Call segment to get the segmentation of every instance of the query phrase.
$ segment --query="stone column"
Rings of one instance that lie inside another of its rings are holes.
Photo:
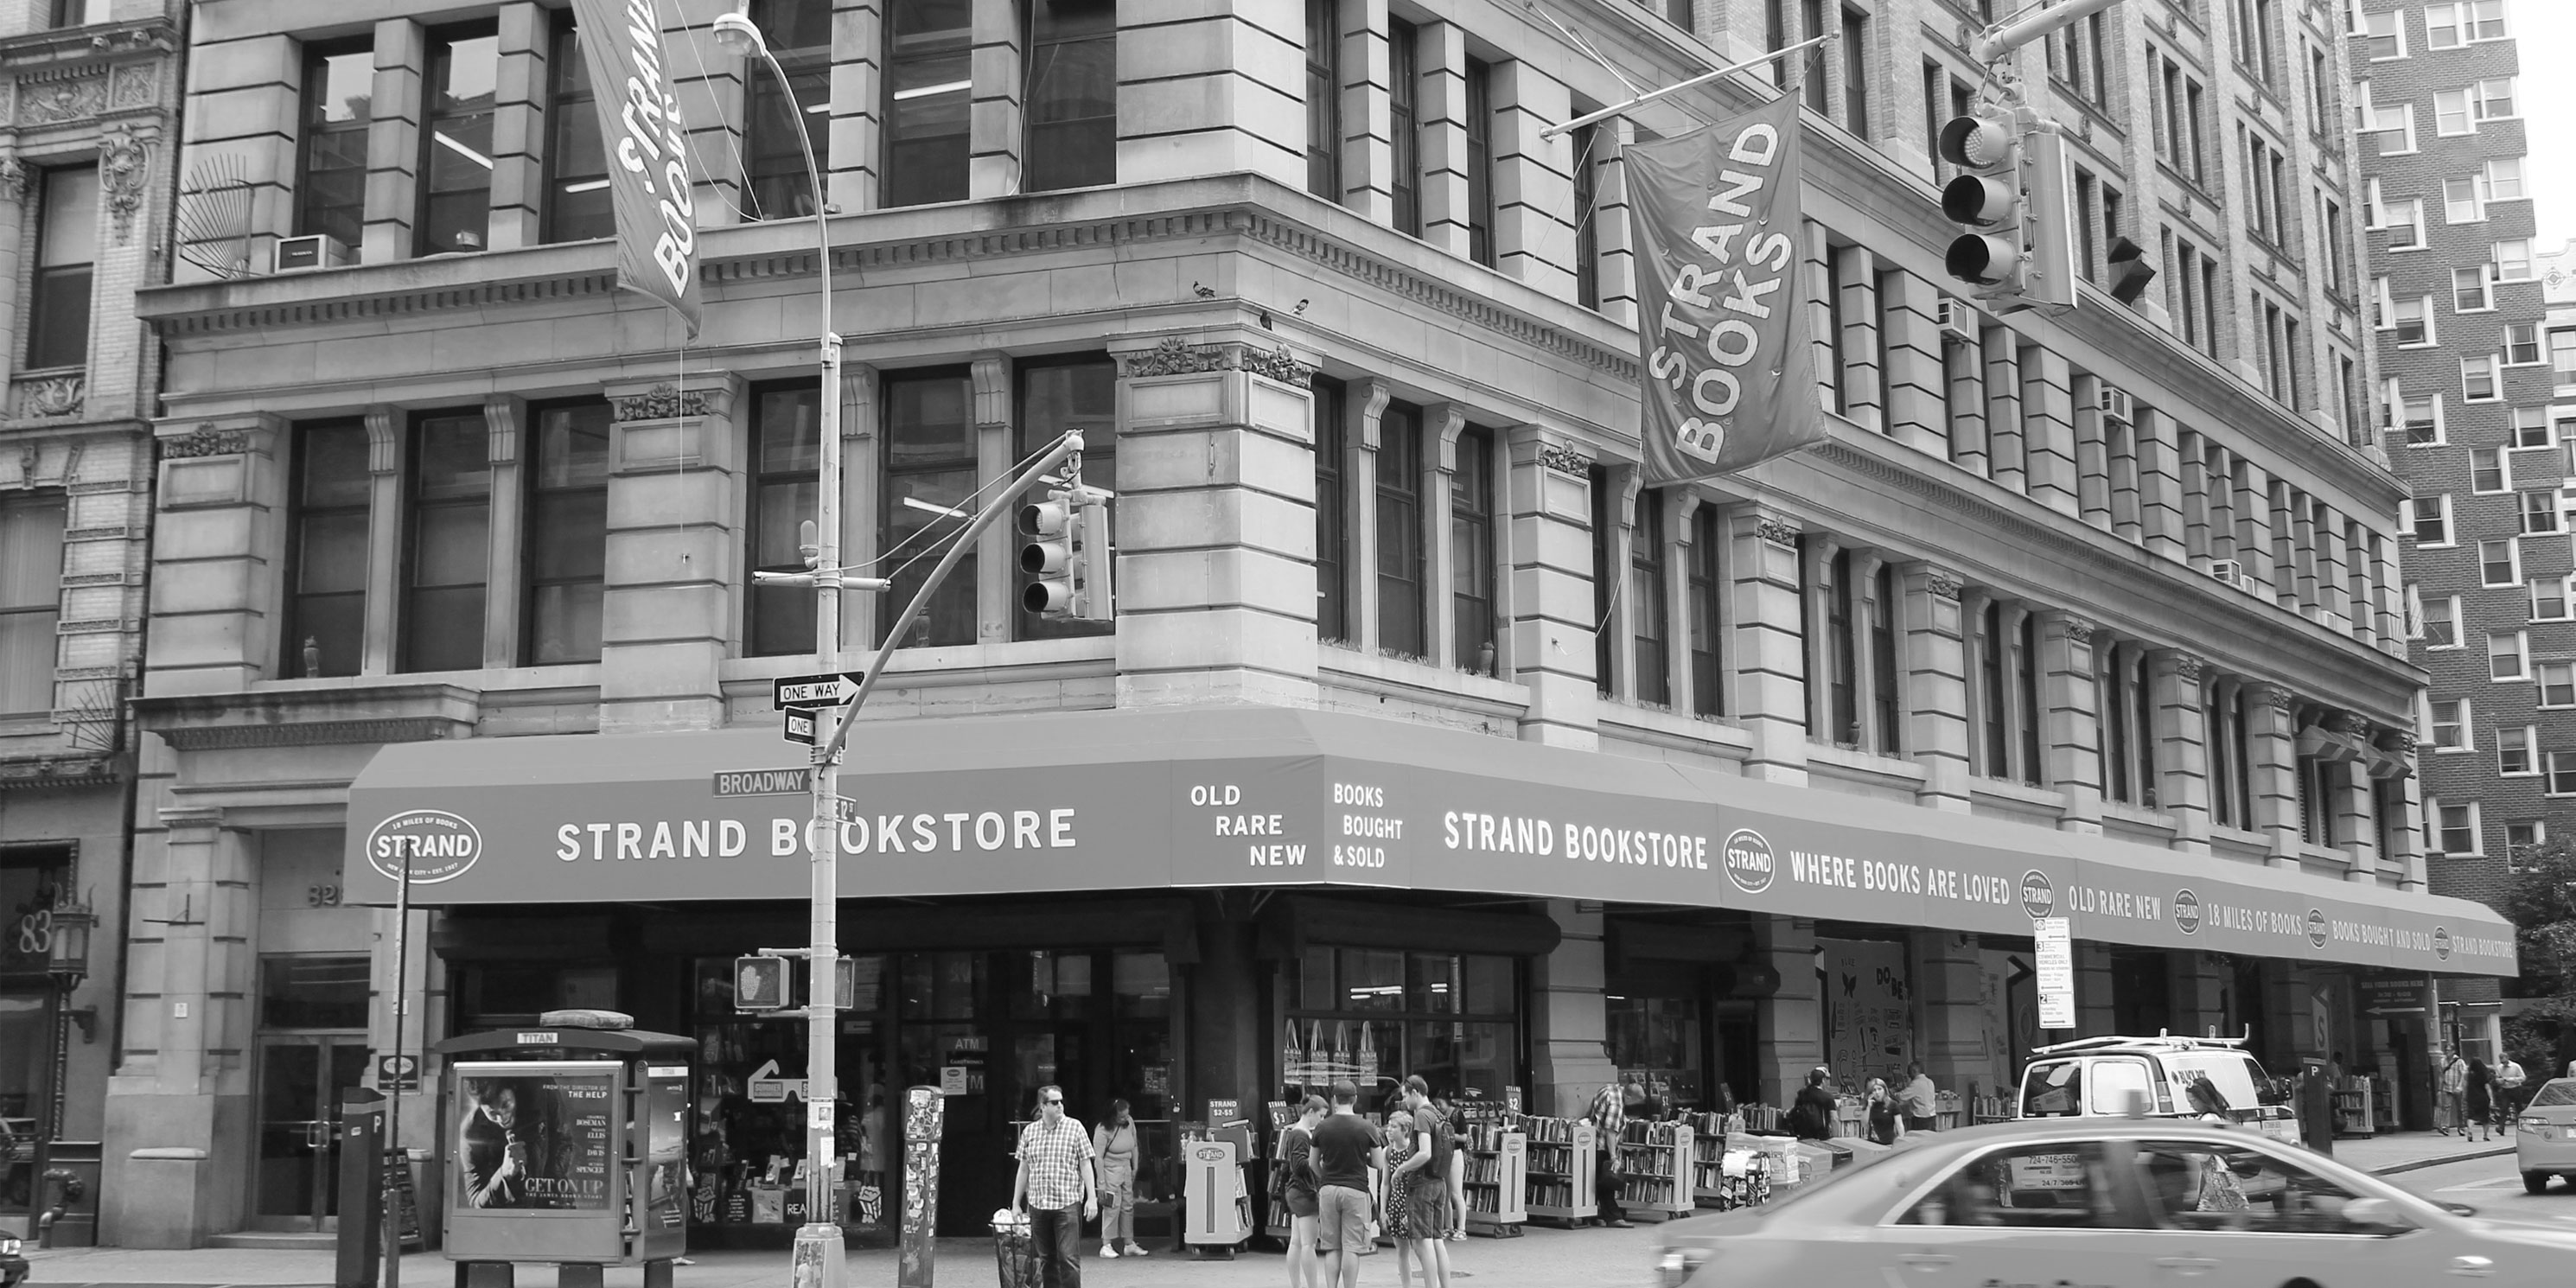
[[[1597,746],[1591,529],[1590,455],[1572,435],[1535,424],[1512,428],[1504,444],[1509,464],[1507,496],[1511,553],[1508,657],[1516,679],[1530,690],[1530,709],[1521,730],[1521,739],[1588,750]]]
[[[2235,557],[2239,560],[2243,573],[2255,579],[2257,595],[2269,601],[2275,598],[2276,574],[2272,535],[2271,485],[2266,471],[2242,457],[2230,453],[2235,474],[2232,510],[2236,525]]]
[[[1591,1095],[1617,1075],[1606,1046],[1606,959],[1603,916],[1597,904],[1557,899],[1546,901],[1547,912],[1560,928],[1559,945],[1544,957],[1533,959],[1530,966],[1533,1111],[1578,1118],[1586,1113]]]
[[[2353,624],[2360,616],[2353,601],[2344,559],[2346,545],[2344,517],[2319,501],[2316,506],[2312,557],[2320,614],[2332,614],[2342,619],[2345,633],[2353,633]]]
[[[1814,922],[1758,913],[1753,916],[1754,944],[1753,962],[1776,970],[1781,981],[1777,992],[1757,1005],[1758,1041],[1757,1069],[1760,1103],[1788,1106],[1809,1071],[1823,1061],[1824,1036],[1819,995]]]
[[[2104,416],[2111,531],[2122,540],[2144,545],[2146,538],[2140,472],[2140,426]]]
[[[2021,356],[2023,349],[2015,333],[2001,326],[1987,329],[1981,337],[1986,434],[1989,454],[1988,477],[2015,492],[2028,492],[2026,438],[2024,429],[2025,405]]]
[[[2264,834],[2269,844],[2267,862],[2275,868],[2296,869],[2302,843],[2296,779],[2297,771],[2294,716],[2296,697],[2289,690],[2275,685],[2257,685],[2247,695],[2247,753],[2252,789],[2250,805],[2255,830]]]
[[[493,670],[517,665],[523,603],[525,506],[518,500],[526,495],[521,445],[526,413],[525,400],[512,395],[492,394],[484,399],[492,499],[487,557],[483,666]]]
[[[1850,596],[1853,607],[1850,645],[1853,653],[1855,742],[1864,749],[1878,755],[1898,754],[1885,744],[1877,717],[1880,681],[1876,671],[1873,641],[1880,620],[1888,620],[1892,641],[1900,639],[1900,624],[1888,618],[1893,606],[1879,601],[1876,576],[1884,561],[1875,549],[1854,550],[1848,565],[1851,579]],[[1901,705],[1902,691],[1894,696]]]
[[[1812,740],[1828,743],[1840,741],[1845,730],[1838,727],[1832,707],[1833,650],[1848,646],[1846,641],[1835,640],[1827,624],[1830,619],[1830,602],[1835,586],[1833,563],[1841,548],[1839,540],[1829,533],[1811,532],[1802,535],[1800,555],[1801,573],[1799,584],[1803,607],[1801,619],[1807,625],[1802,640],[1804,652],[1803,674],[1808,678],[1806,733]]]
[[[2089,372],[2072,372],[2071,379],[2074,467],[2077,513],[2086,524],[2108,531],[2113,525],[2106,419],[2100,409],[2101,379]]]
[[[600,726],[603,733],[720,728],[728,722],[718,669],[740,632],[731,570],[741,566],[736,411],[742,404],[740,381],[728,373],[689,377],[676,391],[665,382],[607,385],[612,414],[601,630]]]
[[[1988,1077],[1982,1001],[1983,971],[1977,935],[1947,930],[1915,929],[1907,932],[1909,968],[1915,990],[1917,1047],[1911,1058],[1919,1059],[1937,1087],[1964,1095],[1967,1082]]]
[[[2379,593],[2374,581],[2376,567],[2369,550],[2370,535],[2360,520],[2354,517],[2337,515],[2343,539],[2336,550],[2343,566],[2347,602],[2355,640],[2375,646],[2381,638],[2378,607]]]
[[[1904,675],[1906,750],[1927,772],[1917,795],[1918,804],[1959,813],[1971,812],[1970,707],[1960,583],[1956,574],[1935,565],[1914,561],[1896,569],[1903,633],[1899,646]],[[1976,998],[1972,980],[1967,1001],[1972,1007]],[[1974,966],[1974,944],[1968,948],[1969,965]]]
[[[1554,299],[1571,302],[1576,294],[1572,255],[1575,242],[1570,140],[1564,135],[1543,136],[1541,130],[1572,117],[1570,89],[1529,61],[1515,59],[1494,64],[1492,71],[1495,112],[1490,123],[1495,211],[1494,248],[1497,269]]]
[[[2422,849],[2422,797],[2416,739],[2410,731],[2391,730],[2381,735],[2380,745],[2407,758],[2410,772],[2399,781],[2399,789],[2390,795],[2397,814],[2388,824],[2389,850],[2383,857],[2382,869],[2398,876],[2401,889],[2418,894],[2426,888],[2425,858]]]
[[[2188,563],[2194,551],[2186,528],[2185,473],[2198,467],[2196,462],[2190,465],[2178,447],[2176,423],[2170,415],[2150,409],[2140,411],[2134,439],[2136,453],[2135,466],[2142,541],[2150,554]],[[2199,520],[2205,541],[2206,517],[2204,512]]]
[[[150,647],[143,658],[146,691],[155,695],[242,691],[258,680],[301,676],[300,642],[281,642],[287,535],[282,518],[289,504],[291,446],[284,421],[263,412],[212,418],[189,416],[161,421],[154,428],[161,458],[154,502],[149,609]]]
[[[393,18],[376,21],[373,32],[374,76],[368,132],[368,167],[364,203],[364,245],[359,249],[361,262],[373,265],[412,258],[414,246],[413,227],[417,209],[426,50],[422,26],[407,18]]]
[[[1949,394],[1950,459],[1962,469],[1990,478],[1993,465],[1989,436],[1983,344],[1983,331],[1973,338],[1942,337],[1944,370]]]
[[[881,192],[879,165],[883,124],[880,111],[886,92],[881,60],[886,42],[879,5],[865,0],[833,0],[831,39],[830,102],[826,197],[844,213],[878,209]],[[1122,46],[1120,67],[1130,65]],[[1299,30],[1293,25],[1279,29],[1285,33]],[[844,621],[847,626],[850,612],[845,607]],[[851,605],[866,596],[852,596]]]
[[[1983,638],[1983,625],[1992,597],[1982,589],[1966,586],[1960,594],[1969,757],[1970,776],[2009,776],[1992,768],[1996,752],[1988,743],[1985,713],[1988,699],[1987,651],[2004,647],[2000,634],[1991,639]]]
[[[2148,656],[2159,807],[2174,826],[2174,848],[2194,853],[2208,853],[2211,800],[2208,716],[2202,700],[2206,662],[2195,655],[2172,649],[2153,649]]]
[[[1691,606],[1690,583],[1696,536],[1695,515],[1705,500],[1700,492],[1687,486],[1665,490],[1665,539],[1662,564],[1665,597],[1672,610],[1664,638],[1665,668],[1669,678],[1667,699],[1674,712],[1695,713],[1696,677],[1693,672],[1692,635],[1701,626]],[[1723,672],[1722,649],[1711,649],[1721,655],[1718,664]],[[1723,588],[1713,588],[1716,595],[1722,596]]]
[[[1829,231],[1821,224],[1810,219],[1803,222],[1801,230],[1804,255],[1803,267],[1811,288],[1805,300],[1810,320],[1811,351],[1820,407],[1830,412],[1840,404],[1843,374],[1838,357],[1839,334],[1835,331],[1835,311],[1832,304],[1835,276],[1829,265],[1836,251],[1829,240]],[[1646,309],[1650,317],[1655,314],[1652,305]]]
[[[1014,368],[1010,355],[988,350],[974,355],[970,364],[973,415],[977,430],[979,480],[1006,479],[1016,461]],[[976,596],[979,643],[1000,643],[1012,639],[1017,613],[1016,526],[1002,522],[985,531],[975,552],[979,571]]]
[[[2374,534],[2369,537],[2370,558],[2376,572],[2375,583],[2383,592],[2377,606],[2380,646],[2386,651],[2403,656],[2407,651],[2402,607],[2397,593],[2403,584],[2397,553],[2398,540]]]
[[[2072,371],[2066,359],[2054,351],[2038,345],[2025,347],[2021,369],[2028,495],[2038,502],[2070,515],[2080,515],[2075,440],[2075,411],[2071,389]]]
[[[1864,245],[1834,247],[1828,251],[1839,269],[1841,300],[1842,384],[1846,417],[1865,428],[1884,434],[1888,432],[1880,358],[1879,258]]]
[[[1752,737],[1752,748],[1743,769],[1744,776],[1803,786],[1807,778],[1807,664],[1800,622],[1804,581],[1798,529],[1792,520],[1754,504],[1729,508],[1722,531],[1730,544],[1727,571],[1731,582],[1723,589],[1732,610],[1732,633],[1725,646],[1734,688],[1728,696],[1728,709]]]
[[[530,0],[511,0],[500,7],[498,21],[498,64],[494,95],[493,144],[488,245],[491,250],[513,249],[542,243],[541,217],[545,201],[546,110],[550,101],[549,65],[553,32],[552,11]]]
[[[1346,520],[1351,531],[1345,575],[1350,579],[1349,601],[1354,642],[1363,653],[1373,653],[1380,646],[1378,585],[1376,571],[1378,544],[1377,517],[1377,459],[1383,412],[1391,398],[1391,387],[1383,380],[1352,381],[1347,388],[1344,475]]]
[[[1027,19],[1023,7],[1012,0],[972,0],[971,34],[969,196],[979,200],[1019,195],[1025,188],[1025,120],[1023,98],[1027,74],[1026,59]]]
[[[2375,827],[2374,779],[2370,777],[2365,762],[2344,761],[2331,777],[2327,798],[2320,806],[2332,811],[2347,860],[2346,880],[2362,883],[2375,882],[2379,856]],[[2376,732],[2368,720],[2346,713],[2335,717],[2335,731],[2371,744]]]
[[[2184,556],[2195,570],[2206,571],[2213,557],[2210,479],[2205,438],[2195,431],[2182,430],[2178,447],[2180,515]],[[2159,412],[2153,417],[2169,434],[2175,423]]]
[[[397,644],[406,547],[403,496],[405,413],[384,403],[367,407],[363,417],[369,441],[370,504],[368,534],[368,592],[365,597],[360,675],[391,674],[399,665]]]
[[[1364,218],[1384,226],[1392,220],[1392,120],[1389,87],[1392,76],[1387,0],[1339,0],[1342,40],[1340,68],[1343,83],[1340,118],[1343,135],[1341,159],[1342,204]]]
[[[2240,513],[2236,495],[2237,466],[2234,454],[2223,447],[2212,445],[2209,449],[2211,466],[2208,481],[2208,501],[2210,512],[2210,548],[2212,561],[2240,560],[2238,517]]]
[[[2167,952],[2169,1008],[2176,1031],[2195,1035],[2235,1036],[2215,1032],[2224,1019],[2224,992],[2229,979],[2206,955],[2193,951]]]
[[[1420,487],[1426,587],[1426,647],[1432,666],[1463,669],[1473,661],[1460,656],[1452,598],[1456,552],[1449,537],[1452,521],[1458,440],[1465,427],[1465,408],[1456,402],[1425,406],[1422,416],[1425,447]]]
[[[2074,943],[2076,1008],[2077,1027],[2071,1036],[2080,1037],[2109,1035],[2117,1032],[2112,961],[2109,946],[2100,943],[2080,941]]]
[[[2267,493],[2272,524],[2268,549],[2273,571],[2271,586],[2275,603],[2296,612],[2302,611],[2313,599],[2313,578],[2302,590],[2299,557],[2304,544],[2298,538],[2300,525],[2293,499],[2298,495],[2286,481],[2274,477]]]
[[[1416,27],[1416,100],[1420,235],[1425,242],[1464,259],[1470,252],[1469,150],[1465,72],[1468,57],[1465,29],[1450,22],[1429,22]]]
[[[1250,345],[1146,348],[1152,336],[1120,342],[1119,439],[1118,703],[1123,707],[1228,703],[1310,708],[1316,703],[1314,443],[1309,366]]]
[[[256,273],[271,264],[275,239],[294,233],[294,190],[301,177],[303,46],[293,32],[259,32],[224,41],[223,57],[202,54],[190,62],[183,82],[192,106],[180,117],[181,148],[221,148],[238,159],[250,195],[250,212],[245,222],[247,265]],[[17,334],[22,208],[33,187],[0,188],[0,253],[0,378],[6,377],[20,351]],[[179,285],[220,280],[215,272],[173,255],[169,261],[170,280]]]
[[[1633,595],[1627,593],[1637,529],[1636,515],[1643,471],[1636,465],[1603,462],[1609,498],[1606,509],[1614,528],[1608,535],[1606,569],[1610,585],[1602,590],[1610,608],[1603,627],[1610,635],[1611,676],[1595,677],[1599,690],[1626,702],[1637,700],[1633,644],[1638,611]]]
[[[2042,741],[2047,763],[2047,786],[2063,794],[2066,813],[2060,821],[2061,830],[2093,834],[2101,832],[2101,744],[2092,623],[2067,613],[2052,610],[2041,613],[2040,640],[2041,657]]]
[[[1937,320],[1941,292],[1929,282],[1899,268],[1881,273],[1878,284],[1887,369],[1883,372],[1885,421],[1889,434],[1898,441],[1941,459],[1954,459],[1944,341]]]
[[[2291,554],[2296,583],[2297,609],[2313,620],[2319,620],[2326,606],[2321,550],[2322,543],[2314,498],[2285,486],[2292,517]]]
[[[699,159],[737,158],[742,155],[746,114],[745,76],[748,60],[730,57],[702,57],[667,64],[688,130],[688,154]],[[742,166],[737,163],[705,165],[692,184],[698,227],[732,226],[741,222]],[[666,49],[685,41],[700,41],[716,16],[735,9],[739,0],[678,0],[663,32]],[[835,104],[842,103],[835,83]],[[840,45],[836,34],[836,62]]]
[[[1244,171],[1260,173],[1296,191],[1305,191],[1303,5],[1286,0],[1250,0],[1121,26],[1116,39],[1121,124],[1116,175],[1125,184]]]
[[[1629,220],[1629,203],[1625,185],[1625,168],[1617,156],[1635,139],[1635,124],[1623,117],[1601,122],[1596,131],[1596,153],[1592,157],[1595,206],[1588,216],[1578,211],[1577,218],[1590,217],[1597,251],[1598,293],[1601,313],[1619,325],[1633,327],[1638,323],[1641,299],[1660,288],[1638,280],[1637,260]]]

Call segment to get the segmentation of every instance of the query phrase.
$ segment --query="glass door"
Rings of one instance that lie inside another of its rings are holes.
[[[342,1036],[264,1036],[259,1042],[257,1152],[254,1165],[253,1228],[286,1231],[328,1231],[336,1228],[339,1101],[343,1090],[361,1085],[369,1049],[362,1035]]]

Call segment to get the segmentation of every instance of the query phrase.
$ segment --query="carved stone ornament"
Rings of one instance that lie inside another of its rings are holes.
[[[702,391],[681,391],[668,384],[656,386],[642,394],[611,399],[613,420],[618,423],[704,416],[708,408],[707,394]]]
[[[1933,572],[1928,576],[1926,584],[1927,591],[1936,598],[1955,602],[1961,597],[1962,584],[1956,576],[1943,572]]]
[[[1242,369],[1249,373],[1299,388],[1307,388],[1310,384],[1315,369],[1297,361],[1284,345],[1270,351],[1262,351],[1248,346],[1241,350]]]
[[[14,157],[0,158],[0,195],[5,195],[10,202],[23,202],[30,189],[30,175],[24,164]]]
[[[1801,530],[1795,523],[1781,518],[1765,517],[1757,522],[1757,532],[1761,538],[1776,545],[1794,549],[1799,543]]]
[[[1538,453],[1538,459],[1542,465],[1563,473],[1579,477],[1587,476],[1594,460],[1570,444],[1542,444]]]
[[[2207,660],[2196,655],[2178,651],[2171,654],[2173,670],[2176,677],[2181,683],[2196,686],[2202,682],[2209,668]]]
[[[2061,615],[2058,620],[2059,628],[2070,641],[2079,644],[2091,644],[2097,629],[2093,623],[2071,615]]]
[[[1152,350],[1122,358],[1123,375],[1128,378],[1204,373],[1228,369],[1227,353],[1219,346],[1192,346],[1177,336],[1163,338]]]
[[[16,122],[23,125],[57,124],[95,116],[106,103],[106,81],[104,76],[92,76],[46,82],[19,81],[16,86]]]
[[[249,450],[249,434],[239,430],[219,430],[211,422],[200,425],[195,431],[181,438],[160,440],[160,459],[168,460],[239,454]]]
[[[112,213],[117,239],[120,244],[129,238],[134,214],[142,203],[150,172],[151,140],[137,136],[131,123],[119,122],[101,136],[98,166],[102,193]]]
[[[2398,755],[2411,755],[2416,751],[2418,744],[2417,736],[2409,730],[2383,730],[2379,735],[2378,740],[2385,750]]]
[[[2298,701],[2297,696],[2289,689],[2276,685],[2258,685],[2258,694],[2273,710],[2285,713],[2293,711]]]
[[[2339,712],[2324,720],[2325,727],[2332,733],[2368,741],[2372,734],[2372,727],[2368,719],[2349,712]]]
[[[14,416],[21,419],[50,419],[77,416],[83,409],[85,398],[85,378],[81,373],[33,378],[19,382]]]

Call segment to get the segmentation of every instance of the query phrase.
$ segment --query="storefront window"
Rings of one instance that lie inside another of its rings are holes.
[[[1642,1085],[1650,1098],[1659,1098],[1676,1107],[1702,1104],[1701,1070],[1705,1048],[1700,1000],[1694,997],[1614,995],[1605,998],[1609,1053],[1622,1081]]]
[[[1305,950],[1300,962],[1281,1048],[1282,1088],[1287,1095],[1324,1094],[1333,1082],[1347,1078],[1360,1085],[1364,1111],[1375,1111],[1406,1074],[1424,1075],[1436,1096],[1453,1096],[1469,1088],[1499,1101],[1519,1076],[1516,975],[1512,959],[1501,955],[1424,953],[1315,946]]]
[[[267,1028],[363,1029],[367,1026],[371,987],[367,957],[300,957],[272,956],[261,958],[260,1024]]]

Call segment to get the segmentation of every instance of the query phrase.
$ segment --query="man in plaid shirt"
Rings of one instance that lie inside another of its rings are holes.
[[[1638,1089],[1614,1080],[1604,1085],[1593,1100],[1589,1116],[1596,1126],[1596,1200],[1599,1224],[1612,1228],[1631,1228],[1620,1205],[1621,1179],[1616,1169],[1617,1147],[1624,1132],[1629,1096],[1642,1094]]]
[[[1097,1214],[1091,1139],[1080,1123],[1064,1113],[1064,1094],[1060,1086],[1049,1084],[1039,1089],[1040,1118],[1024,1127],[1017,1150],[1018,1164],[1013,1187],[1013,1210],[1031,1214],[1033,1243],[1039,1262],[1042,1288],[1081,1288],[1079,1249],[1083,1222]]]

